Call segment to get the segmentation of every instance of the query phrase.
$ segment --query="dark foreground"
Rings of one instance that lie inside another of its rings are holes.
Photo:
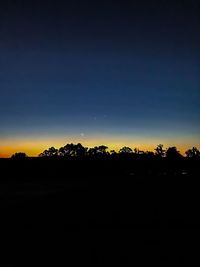
[[[1,171],[0,199],[1,251],[1,266],[96,266],[200,266],[199,251],[200,203],[198,169],[198,164],[181,164],[182,168],[175,168],[173,163],[161,168],[161,162],[158,166],[156,172],[156,164],[137,163],[103,162],[75,162],[39,161],[31,159],[27,161],[0,161]]]

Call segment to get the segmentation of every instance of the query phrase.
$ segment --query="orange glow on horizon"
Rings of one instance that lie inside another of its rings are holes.
[[[188,142],[188,140],[184,140],[185,142],[180,143],[170,142],[170,140],[165,141],[163,140],[147,139],[138,137],[134,138],[122,137],[119,138],[110,136],[108,137],[101,136],[91,137],[80,136],[79,138],[70,137],[66,138],[67,137],[39,138],[17,138],[7,139],[2,141],[2,143],[0,139],[0,157],[9,157],[17,152],[25,152],[29,156],[37,156],[46,149],[52,146],[59,148],[64,145],[68,143],[80,143],[86,147],[91,147],[98,146],[103,144],[108,146],[108,151],[113,150],[117,151],[124,146],[127,146],[133,149],[136,148],[145,151],[154,151],[155,147],[160,143],[164,145],[164,149],[170,146],[176,146],[182,155],[184,155],[186,150],[196,145],[192,142]]]

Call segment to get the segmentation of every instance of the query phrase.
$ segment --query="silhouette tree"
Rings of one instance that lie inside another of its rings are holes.
[[[133,153],[132,149],[129,147],[123,146],[125,147],[122,147],[119,151],[120,154],[128,154]]]
[[[200,156],[200,152],[196,147],[192,147],[194,148],[189,149],[185,152],[186,156],[186,157],[191,158],[199,158]]]
[[[101,146],[95,146],[94,148],[90,148],[88,151],[88,155],[92,156],[99,155],[105,155],[110,154],[106,151],[108,148],[108,147],[104,145],[99,145]]]
[[[137,155],[143,155],[146,153],[144,151],[139,149],[140,148],[134,148],[133,152],[134,150],[133,154],[134,152],[135,157]]]
[[[115,150],[111,150],[110,153],[111,156],[117,155],[117,152]]]
[[[75,146],[72,142],[71,144],[66,144],[63,148],[62,146],[59,150],[59,155],[61,156],[70,157],[75,155]]]
[[[140,153],[138,151],[140,150],[136,148],[135,149],[134,147],[134,151],[133,149],[135,155]]]
[[[63,147],[61,147],[58,152],[58,153],[60,156],[71,157],[81,157],[85,156],[87,152],[87,148],[83,147],[80,143],[76,144],[70,143],[72,144],[68,144]]]
[[[51,147],[47,150],[45,150],[38,156],[41,157],[54,157],[58,155],[58,149],[54,148],[55,147]]]
[[[171,147],[169,147],[166,151],[166,157],[169,159],[175,159],[173,160],[181,158],[182,156],[175,146]]]
[[[18,152],[14,154],[10,157],[13,159],[20,159],[18,160],[24,159],[28,157],[26,154],[27,153],[22,152]]]
[[[48,149],[43,151],[39,156],[42,157],[55,157],[57,156],[82,158],[87,156],[92,157],[100,157],[104,156],[106,157],[110,155],[110,156],[125,155],[130,156],[130,154],[132,154],[131,158],[153,158],[156,156],[161,158],[165,156],[169,159],[177,159],[183,157],[180,153],[175,146],[171,147],[170,146],[167,150],[163,149],[163,145],[162,144],[156,145],[158,146],[154,149],[156,153],[149,151],[145,151],[145,152],[136,148],[133,150],[129,147],[125,146],[120,149],[118,153],[113,150],[110,151],[110,153],[107,151],[108,147],[104,145],[97,146],[90,148],[84,147],[81,143],[75,144],[71,143],[59,148],[59,150],[53,147],[51,147]],[[200,151],[195,147],[192,148],[187,150],[185,153],[187,158],[200,158]],[[13,155],[12,158],[21,158],[25,157],[25,153],[20,152]]]
[[[80,158],[86,156],[88,148],[83,146],[79,143],[76,145],[75,146],[76,152],[76,156]]]
[[[157,147],[153,150],[157,151],[155,153],[156,156],[160,157],[164,157],[165,153],[165,149],[164,151],[163,146],[164,145],[161,144],[157,145]]]
[[[94,148],[89,148],[88,151],[87,155],[88,154],[90,156],[95,156],[97,154],[97,150]]]

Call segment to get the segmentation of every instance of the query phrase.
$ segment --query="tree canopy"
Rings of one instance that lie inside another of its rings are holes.
[[[173,160],[178,159],[183,157],[175,146],[164,148],[163,144],[158,144],[154,150],[155,151],[143,151],[137,148],[133,149],[127,146],[123,146],[117,153],[115,150],[109,150],[108,146],[104,145],[97,146],[89,148],[84,146],[80,143],[75,144],[71,143],[63,146],[59,148],[55,148],[54,146],[48,148],[38,155],[40,157],[47,158],[52,157],[79,158],[89,157],[93,158],[114,157],[130,157],[139,158],[143,157],[148,158],[165,158]],[[200,152],[197,147],[193,147],[189,149],[185,152],[186,159],[187,158],[195,159],[200,158]],[[23,152],[17,152],[10,157],[16,159],[21,159],[29,157]]]

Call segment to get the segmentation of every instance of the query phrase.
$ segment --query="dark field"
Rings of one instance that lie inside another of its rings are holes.
[[[82,266],[83,264],[93,266],[117,265],[126,266],[199,266],[199,229],[200,223],[199,166],[199,162],[183,159],[177,163],[163,160],[157,161],[125,161],[91,160],[83,161],[79,160],[35,159],[28,159],[22,160],[0,160],[1,176],[0,194],[1,255],[1,266],[51,266]]]

